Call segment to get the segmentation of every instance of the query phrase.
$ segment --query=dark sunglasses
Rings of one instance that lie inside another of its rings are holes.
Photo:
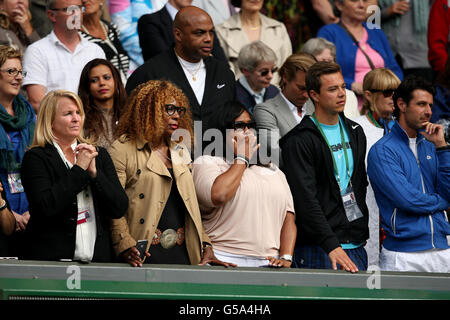
[[[268,69],[265,69],[259,72],[260,76],[264,76],[263,77],[268,75],[269,71],[273,74],[277,72],[278,68],[279,67],[275,67],[270,70]]]
[[[174,115],[175,112],[177,112],[180,118],[184,116],[186,112],[186,107],[176,106],[172,104],[166,104],[165,107],[166,113],[170,116]]]
[[[238,121],[233,124],[233,129],[236,130],[240,129],[243,130],[246,128],[251,129],[256,129],[256,122],[252,121],[250,122],[246,122]]]
[[[385,98],[386,96],[386,98],[392,96],[394,94],[395,90],[393,89],[379,90],[375,90],[375,89],[373,90],[369,90],[370,92],[375,93],[382,92]]]

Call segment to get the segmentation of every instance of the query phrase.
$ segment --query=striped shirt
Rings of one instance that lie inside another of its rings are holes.
[[[107,61],[108,60],[116,67],[121,75],[122,81],[124,85],[125,85],[130,65],[129,57],[126,51],[120,42],[119,37],[119,32],[117,27],[113,24],[102,20],[101,22],[105,28],[107,35],[107,40],[102,40],[104,39],[94,37],[86,32],[89,31],[82,26],[81,32],[82,36],[90,42],[98,44],[103,50],[105,53]]]

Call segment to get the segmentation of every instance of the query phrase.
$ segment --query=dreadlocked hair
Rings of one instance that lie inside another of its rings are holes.
[[[119,121],[115,136],[117,138],[125,134],[131,140],[142,139],[148,142],[152,145],[158,145],[163,142],[165,132],[167,125],[164,120],[165,105],[174,101],[177,106],[182,106],[186,108],[186,114],[178,120],[179,128],[187,130],[191,137],[191,143],[194,140],[189,102],[183,91],[174,84],[165,80],[152,80],[139,85],[131,92],[126,109]]]

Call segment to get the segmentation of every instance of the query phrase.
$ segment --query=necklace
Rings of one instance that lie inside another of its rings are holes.
[[[248,28],[253,31],[260,29],[260,26],[252,27],[249,26]]]
[[[199,66],[195,72],[193,72],[185,65],[180,57],[178,57],[180,62],[184,69],[188,71],[191,76],[193,81],[195,81],[197,80],[196,76],[197,74],[200,70],[203,64],[201,59]]]
[[[102,30],[105,37],[105,41],[109,40],[108,35],[106,28],[102,22],[100,20],[100,25]],[[87,28],[83,25],[81,27],[84,32],[88,34],[90,34]]]

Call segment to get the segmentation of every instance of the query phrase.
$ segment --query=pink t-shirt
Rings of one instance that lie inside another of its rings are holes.
[[[370,65],[367,59],[360,49],[357,49],[355,64],[355,83],[363,83],[364,77],[371,69]],[[385,66],[384,61],[382,57],[378,52],[371,48],[367,42],[368,38],[368,34],[366,29],[364,29],[364,34],[362,39],[359,43],[360,46],[365,52],[369,57],[376,68],[381,68]],[[364,100],[363,97],[358,96],[358,106],[359,110],[360,110]]]
[[[293,199],[284,174],[275,165],[269,168],[254,165],[246,169],[241,180],[240,184],[234,197],[221,207],[216,207],[211,200],[211,188],[217,177],[227,171],[230,167],[222,157],[202,156],[195,160],[192,173],[202,216],[203,224],[206,232],[210,238],[215,249],[229,253],[262,258],[279,255],[281,229],[287,212],[294,212]]]

